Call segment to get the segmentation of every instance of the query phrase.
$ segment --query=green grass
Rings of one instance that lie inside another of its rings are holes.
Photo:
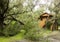
[[[17,34],[18,35],[12,36],[12,37],[2,37],[0,36],[0,42],[15,42],[16,41],[22,40],[24,38],[24,31],[21,31],[21,33]],[[41,30],[41,33],[43,36],[47,36],[48,34],[52,32],[50,30]],[[23,32],[23,33],[22,33]]]
[[[0,42],[12,42],[23,39],[24,35],[21,33],[20,33],[16,35],[11,37],[1,37],[0,35]]]

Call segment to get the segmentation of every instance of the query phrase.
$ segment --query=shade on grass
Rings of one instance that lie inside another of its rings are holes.
[[[24,35],[21,33],[20,33],[16,35],[11,37],[0,37],[0,42],[14,42],[14,41],[23,39]]]

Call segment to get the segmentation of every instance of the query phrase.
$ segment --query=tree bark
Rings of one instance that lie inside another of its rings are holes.
[[[3,16],[5,15],[1,14],[0,17],[0,27],[4,28],[3,27],[3,25],[4,17]]]

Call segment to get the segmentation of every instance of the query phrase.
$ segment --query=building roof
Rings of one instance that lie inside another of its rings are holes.
[[[39,16],[53,16],[49,14],[47,14],[49,13],[44,13]]]

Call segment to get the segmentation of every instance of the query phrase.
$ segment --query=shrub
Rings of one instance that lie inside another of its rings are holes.
[[[50,31],[46,29],[47,30],[43,29],[42,29],[38,27],[34,28],[33,28],[29,30],[26,34],[25,38],[31,40],[36,41],[38,41],[42,40],[42,42],[45,38],[46,37],[47,37],[50,32]]]
[[[18,33],[19,33],[20,29],[20,24],[15,21],[13,21],[3,30],[3,34],[6,36],[12,36]]]
[[[47,29],[50,29],[51,24],[52,25],[51,21],[47,21],[46,26]]]
[[[37,20],[35,20],[31,18],[29,19],[27,19],[24,26],[21,28],[26,31],[25,34],[31,29],[37,27],[38,23]]]
[[[24,38],[29,39],[35,41],[36,39],[36,41],[40,39],[41,37],[42,39],[42,36],[40,32],[41,32],[40,28],[33,28],[31,29],[26,33],[26,37]]]

